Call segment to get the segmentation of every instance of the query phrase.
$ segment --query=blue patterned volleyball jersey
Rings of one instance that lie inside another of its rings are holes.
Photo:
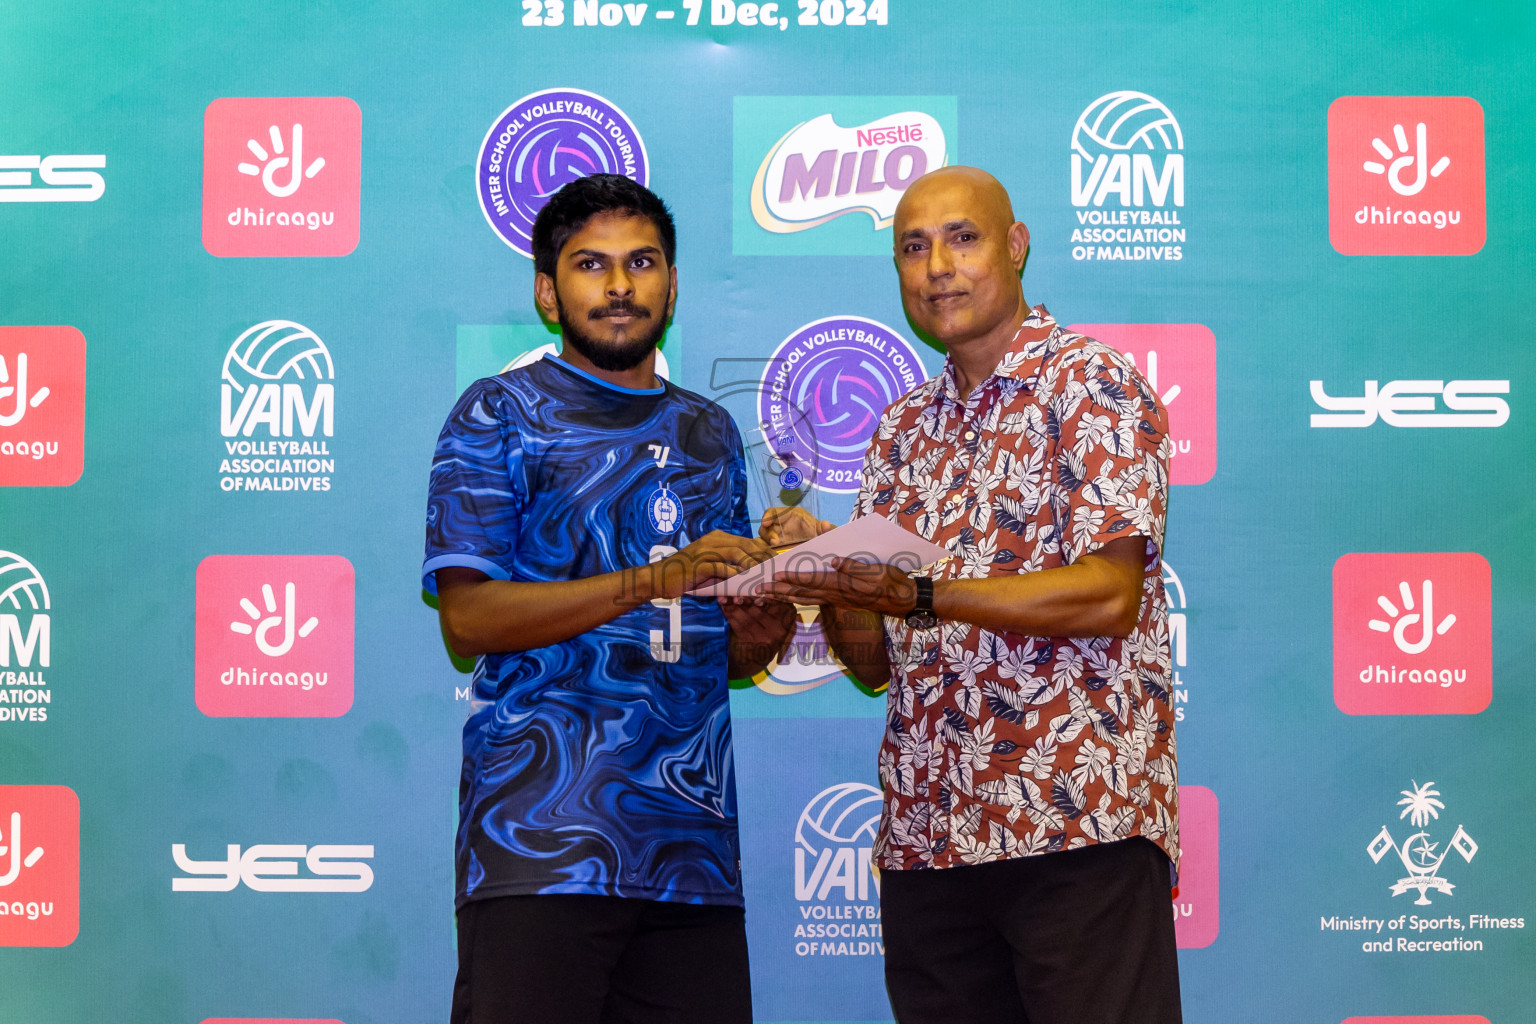
[[[726,622],[715,600],[686,597],[649,602],[575,638],[543,648],[482,656],[476,662],[470,715],[465,725],[456,854],[457,901],[540,893],[583,893],[684,902],[741,905],[736,799],[728,700]],[[452,565],[477,569],[493,579],[538,582],[584,578],[653,562],[716,529],[749,536],[741,436],[723,408],[669,383],[652,390],[619,389],[551,357],[470,385],[448,417],[437,445],[430,480],[423,583],[435,592],[435,571]]]

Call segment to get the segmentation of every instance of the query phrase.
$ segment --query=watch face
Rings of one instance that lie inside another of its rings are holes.
[[[909,627],[915,630],[924,630],[931,629],[937,626],[939,621],[936,615],[929,611],[914,611],[906,616],[904,620]]]

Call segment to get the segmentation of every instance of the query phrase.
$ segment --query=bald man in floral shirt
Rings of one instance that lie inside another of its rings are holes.
[[[1165,410],[1129,361],[1106,345],[1062,329],[1044,308],[1026,303],[1020,278],[1030,238],[997,180],[974,168],[954,167],[928,174],[908,189],[895,215],[895,258],[906,315],[920,332],[948,349],[945,370],[887,408],[868,450],[854,515],[883,515],[954,556],[914,576],[892,567],[843,561],[829,571],[781,574],[770,593],[784,600],[820,604],[832,647],[865,686],[888,686],[887,730],[878,761],[885,801],[875,855],[881,876],[887,983],[899,1024],[1177,1024],[1182,1021],[1169,884],[1178,859],[1177,780],[1166,607],[1161,575],[1170,449]],[[831,528],[798,510],[778,509],[764,517],[763,538],[783,545]]]

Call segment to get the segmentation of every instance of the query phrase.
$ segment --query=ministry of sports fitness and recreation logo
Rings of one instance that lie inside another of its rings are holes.
[[[1073,324],[1067,329],[1090,336],[1121,352],[1134,364],[1162,402],[1167,414],[1173,454],[1169,482],[1180,485],[1203,484],[1213,477],[1217,464],[1217,434],[1216,341],[1210,329],[1201,324]]]
[[[1074,260],[1181,261],[1187,234],[1182,217],[1185,200],[1184,138],[1179,123],[1166,105],[1146,93],[1120,89],[1093,100],[1076,120],[1071,137],[1071,199],[1078,220],[1071,237]]]
[[[347,713],[353,701],[354,573],[351,563],[341,556],[209,556],[199,564],[196,576],[195,700],[200,710],[212,717],[334,717]]]
[[[1430,891],[1451,895],[1455,886],[1440,874],[1453,850],[1469,865],[1479,850],[1478,845],[1461,824],[1447,843],[1436,842],[1428,828],[1446,807],[1432,781],[1421,785],[1414,781],[1412,788],[1401,792],[1399,819],[1407,819],[1410,826],[1416,830],[1399,841],[1385,824],[1366,849],[1373,862],[1380,864],[1389,852],[1397,855],[1406,874],[1389,887],[1393,897],[1413,891],[1418,893],[1415,905],[1431,906]]]
[[[531,232],[535,217],[551,195],[572,180],[597,173],[620,174],[646,186],[649,180],[649,163],[644,143],[633,122],[615,104],[596,94],[570,88],[557,88],[529,94],[506,108],[486,132],[476,163],[477,196],[487,221],[507,245],[531,259]]]
[[[68,787],[44,785],[0,785],[0,947],[55,947],[69,945],[77,935],[79,918],[79,803],[76,794]]]
[[[83,472],[86,343],[82,334],[71,326],[0,327],[0,486],[69,486],[78,480]]]
[[[1486,199],[1483,110],[1476,100],[1466,97],[1381,97],[1350,96],[1337,98],[1328,110],[1329,237],[1335,250],[1346,255],[1470,255],[1482,249],[1486,238]]]
[[[24,557],[9,551],[0,551],[0,723],[48,722],[52,693],[50,684],[43,671],[51,668],[51,599],[47,585],[37,568]]]
[[[331,356],[323,341],[310,329],[289,319],[259,322],[241,333],[226,351],[222,366],[220,394],[220,430],[222,437],[220,488],[225,491],[330,491],[335,460],[329,447],[334,434],[335,374]]]
[[[210,103],[205,112],[202,230],[204,247],[215,257],[345,256],[356,248],[359,238],[360,212],[361,110],[353,100],[343,97],[305,97],[301,98],[219,98]]]
[[[106,166],[105,154],[59,155],[0,155],[0,203],[69,202],[93,202],[104,196],[105,186],[104,176],[97,172]],[[34,171],[41,184],[33,181]]]
[[[1492,690],[1491,625],[1491,570],[1488,562],[1477,553],[1351,553],[1338,558],[1333,571],[1334,636],[1334,698],[1339,708],[1349,714],[1476,714],[1490,705]]]
[[[733,205],[733,250],[739,254],[889,254],[892,245],[888,230],[902,194],[918,177],[954,161],[955,101],[953,97],[827,97],[737,97],[734,104]]]
[[[883,956],[883,935],[879,909],[879,876],[871,858],[879,823],[883,799],[879,790],[865,783],[844,782],[828,787],[814,796],[799,815],[794,832],[794,897],[800,905],[794,936],[797,956]]]
[[[808,323],[786,337],[775,350],[762,376],[758,400],[758,413],[769,447],[787,468],[802,474],[821,490],[843,494],[857,492],[865,451],[885,408],[926,379],[918,352],[900,335],[880,322],[853,316],[834,316]]]

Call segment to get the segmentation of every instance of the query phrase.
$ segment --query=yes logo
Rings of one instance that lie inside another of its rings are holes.
[[[201,861],[189,857],[184,844],[172,844],[172,854],[176,867],[186,874],[172,879],[172,890],[178,892],[228,892],[242,885],[256,892],[311,893],[353,893],[367,891],[375,881],[372,867],[364,861],[374,857],[373,845],[339,845],[261,844],[250,846],[242,852],[239,844],[227,844],[225,860]],[[309,877],[299,877],[301,864]]]
[[[1485,709],[1491,701],[1491,574],[1488,562],[1476,553],[1352,554],[1341,557],[1334,566],[1334,700],[1348,714],[1475,714]]]
[[[105,190],[105,179],[97,171],[106,167],[105,154],[84,155],[0,155],[0,202],[93,202],[101,198]],[[36,170],[42,185],[33,184],[32,174]]]
[[[344,256],[354,250],[359,240],[360,198],[361,116],[358,105],[347,97],[324,98],[223,98],[213,101],[205,111],[203,219],[203,243],[214,256]]]
[[[197,569],[195,677],[195,700],[200,710],[213,717],[333,717],[347,713],[353,702],[354,571],[349,561],[339,556],[209,556]]]
[[[1464,97],[1340,97],[1329,108],[1328,121],[1330,236],[1334,248],[1342,254],[1465,255],[1480,251],[1486,238],[1483,110],[1476,100]]]
[[[1203,484],[1213,477],[1217,464],[1216,340],[1209,328],[1198,324],[1073,324],[1067,329],[1090,336],[1122,353],[1136,366],[1166,408],[1173,451],[1170,482],[1174,484]]]
[[[0,486],[67,486],[77,482],[83,471],[85,396],[85,339],[77,329],[65,326],[40,327],[0,327]]]
[[[64,786],[0,786],[0,946],[68,946],[79,932],[79,803],[75,792]]]
[[[1377,380],[1365,380],[1361,397],[1328,395],[1323,380],[1311,380],[1310,393],[1315,404],[1329,412],[1311,414],[1310,426],[1316,428],[1363,428],[1373,425],[1378,419],[1393,427],[1421,428],[1468,427],[1493,428],[1503,426],[1509,419],[1509,404],[1503,399],[1492,396],[1510,393],[1509,380],[1392,380],[1381,386]],[[1449,411],[1437,411],[1440,403]]]

